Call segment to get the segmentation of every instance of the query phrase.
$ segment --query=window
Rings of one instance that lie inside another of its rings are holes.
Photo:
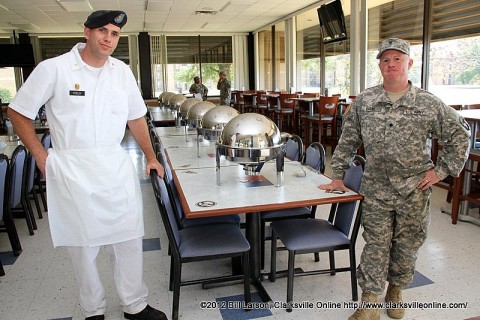
[[[368,87],[374,86],[380,84],[382,80],[376,57],[378,46],[381,41],[392,37],[404,39],[411,43],[411,52],[410,56],[414,62],[412,67],[409,72],[409,77],[414,85],[421,87],[422,53],[423,48],[422,39],[423,33],[424,7],[422,1],[406,0],[397,0],[393,1],[383,1],[387,3],[369,8],[368,15],[368,28],[369,32],[368,39],[368,51],[366,79]],[[371,0],[367,2],[379,3]]]
[[[465,0],[453,2],[444,0],[433,0],[432,42],[430,46],[430,72],[428,80],[428,90],[438,96],[447,104],[475,104],[480,102],[480,35],[480,7],[477,0]]]
[[[259,84],[257,85],[258,89],[263,90],[272,90],[273,85],[272,84],[272,32],[270,28],[263,30],[258,33],[258,40],[259,62],[258,70],[259,76]]]
[[[227,73],[227,78],[231,80],[233,88],[233,73],[232,38],[228,36],[165,36],[165,43],[166,48],[162,48],[161,36],[152,36],[152,59],[154,74],[154,95],[158,96],[161,92],[166,91],[187,94],[195,76],[201,76],[203,84],[207,87],[209,96],[214,96],[220,94],[217,89],[218,73],[221,69]],[[162,50],[166,50],[166,59],[162,64],[162,60],[155,58],[162,54]],[[165,83],[162,83],[162,69],[165,68]]]
[[[81,42],[85,42],[85,37],[78,37],[66,38],[58,37],[56,38],[39,38],[41,53],[42,60],[44,60],[58,56],[70,51],[77,43]],[[117,47],[112,54],[112,56],[124,62],[128,65],[129,63],[129,56],[128,37],[120,37]]]
[[[0,68],[0,97],[1,103],[9,103],[17,92],[16,87],[15,76],[15,72],[14,67],[6,67],[4,68]]]

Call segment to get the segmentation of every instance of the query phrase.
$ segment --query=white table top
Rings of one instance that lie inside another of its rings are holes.
[[[154,121],[158,121],[175,120],[176,118],[176,112],[173,112],[169,109],[157,107],[149,107],[148,109]]]
[[[165,137],[176,136],[184,136],[185,134],[185,128],[184,126],[178,127],[173,126],[171,127],[156,127],[155,130],[157,136],[162,137],[167,136]],[[192,136],[197,134],[197,130],[190,127],[187,131],[188,135],[192,135]]]
[[[160,142],[164,145],[165,149],[176,148],[197,148],[197,135],[190,135],[187,137],[188,141],[186,141],[186,136],[166,136],[160,137]],[[206,140],[202,140],[198,143],[200,148],[209,147],[214,147],[216,142],[211,142]]]
[[[295,162],[285,162],[284,186],[275,188],[276,180],[275,164],[273,161],[265,164],[259,175],[262,181],[252,182],[252,178],[244,173],[243,166],[228,166],[220,168],[220,187],[216,182],[216,171],[215,167],[184,170],[174,170],[175,181],[186,217],[190,218],[243,213],[289,208],[313,205],[317,205],[360,200],[362,196],[352,192],[339,195],[326,192],[317,188],[321,184],[325,184],[331,180],[327,177],[308,170],[306,177],[297,177],[294,172],[299,169],[299,164]]]
[[[172,170],[176,170],[206,168],[215,168],[216,164],[216,149],[214,145],[200,148],[198,152],[200,157],[197,156],[197,148],[166,148],[165,151],[169,160],[170,165]],[[229,166],[238,166],[238,164],[227,160],[222,155],[220,163],[220,167]]]

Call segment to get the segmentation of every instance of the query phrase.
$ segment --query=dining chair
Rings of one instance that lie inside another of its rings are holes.
[[[46,198],[46,182],[41,171],[37,168],[36,167],[35,186],[35,187],[40,195],[44,209],[45,212],[48,212],[48,208]],[[42,136],[41,139],[41,143],[46,151],[48,151],[48,149],[52,147],[50,131],[47,130]]]
[[[256,103],[255,111],[258,113],[259,113],[266,116],[267,114],[268,104],[268,100],[266,95],[267,91],[263,90],[257,90]]]
[[[241,113],[245,112],[244,111],[244,100],[243,91],[239,90],[235,92],[235,101],[234,108],[238,110]]]
[[[274,110],[274,115],[278,126],[281,131],[285,123],[286,128],[290,128],[294,131],[296,130],[295,119],[295,108],[296,102],[290,98],[295,98],[297,95],[293,93],[291,94],[288,93],[286,94],[281,93],[279,97],[279,101],[280,107]]]
[[[5,154],[0,154],[0,232],[6,232],[8,236],[12,249],[14,255],[19,256],[22,251],[22,249],[13,217],[12,217],[9,204],[10,194],[9,172],[10,166],[8,158]]]
[[[236,90],[232,90],[230,94],[230,107],[236,108],[237,96],[237,92]]]
[[[243,97],[243,109],[242,113],[248,113],[255,112],[255,107],[254,102],[255,98],[254,94],[257,92],[254,90],[248,90],[241,93]]]
[[[168,239],[171,253],[171,262],[169,290],[173,292],[172,320],[177,320],[179,316],[180,290],[181,286],[200,284],[202,285],[243,279],[244,300],[246,305],[251,302],[249,254],[250,246],[238,225],[228,224],[210,224],[181,229],[177,222],[176,217],[164,180],[157,175],[156,171],[152,170],[150,176],[156,200]],[[188,280],[182,280],[182,265],[186,263],[233,258],[234,256],[242,259],[243,274],[237,275],[226,275],[200,279]]]
[[[275,110],[279,108],[279,101],[278,103],[280,93],[273,91],[267,91],[267,105],[266,116],[269,118],[273,121],[275,117]]]
[[[295,219],[275,221],[271,224],[272,229],[270,281],[275,282],[277,275],[276,267],[277,251],[277,240],[280,240],[288,251],[287,290],[287,312],[292,311],[294,277],[311,275],[326,274],[334,275],[338,272],[350,272],[352,300],[358,301],[358,294],[356,272],[356,263],[355,246],[361,222],[361,202],[356,201],[333,204],[328,219]],[[328,251],[330,264],[328,269],[310,270],[295,273],[295,255]],[[353,159],[343,179],[344,185],[354,192],[359,192],[364,169],[365,161],[363,157],[356,155]],[[348,250],[349,254],[349,265],[344,267],[336,267],[335,262],[335,251]]]
[[[36,161],[32,154],[29,152],[27,152],[26,169],[25,174],[25,178],[24,189],[22,193],[22,197],[24,197],[24,202],[27,206],[27,210],[33,215],[33,209],[30,201],[30,197],[34,202],[35,206],[39,220],[43,218],[43,215],[39,204],[37,192],[35,186],[35,181],[37,168]]]
[[[214,217],[208,217],[192,219],[187,219],[184,214],[180,201],[177,189],[175,185],[172,171],[170,166],[166,157],[165,151],[162,145],[160,145],[160,154],[157,154],[157,158],[159,162],[163,165],[165,172],[165,181],[172,206],[174,206],[176,214],[177,222],[180,228],[186,228],[194,226],[216,223],[231,223],[236,225],[240,224],[241,219],[239,215],[225,215]]]
[[[315,218],[316,210],[317,206],[304,206],[295,208],[264,211],[260,213],[260,226],[262,243],[261,248],[261,264],[263,269],[265,262],[265,241],[272,237],[267,236],[267,231],[266,224],[274,221],[281,220],[304,218],[304,219]],[[313,142],[307,149],[303,158],[303,164],[310,167],[317,173],[323,174],[325,171],[325,164],[326,160],[325,151],[322,145],[317,142]],[[315,261],[319,261],[319,254],[314,254]]]
[[[297,161],[301,162],[303,161],[304,151],[304,147],[303,140],[297,135],[290,135],[285,145],[285,157],[288,159],[292,161]]]
[[[15,149],[11,157],[10,164],[10,170],[9,168],[10,175],[9,179],[10,187],[9,209],[14,217],[14,213],[18,213],[18,216],[24,216],[25,218],[30,235],[33,235],[35,230],[37,229],[35,218],[32,212],[28,210],[28,207],[25,201],[24,190],[24,186],[26,173],[27,151],[23,145],[18,145]]]
[[[314,133],[315,125],[317,128],[317,140],[324,146],[328,145],[332,148],[332,155],[337,143],[337,127],[336,125],[337,121],[336,117],[337,113],[337,106],[339,98],[338,96],[326,97],[321,96],[319,101],[318,108],[318,112],[313,115],[306,118],[305,134],[307,145],[310,141],[310,136],[314,137]]]

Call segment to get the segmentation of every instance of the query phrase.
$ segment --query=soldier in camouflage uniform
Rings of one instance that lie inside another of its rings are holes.
[[[230,104],[231,89],[231,85],[230,80],[226,79],[226,75],[225,71],[220,71],[219,74],[219,80],[217,84],[217,89],[220,90],[220,105],[225,105],[229,106]]]
[[[206,101],[208,92],[208,88],[203,84],[198,76],[195,76],[194,79],[194,83],[190,86],[189,91],[189,92],[195,96],[197,94],[201,94],[203,101]]]
[[[413,63],[409,56],[410,44],[404,40],[393,38],[380,43],[378,57],[384,84],[367,89],[358,95],[345,119],[341,138],[332,158],[333,179],[331,184],[321,185],[320,189],[329,190],[339,188],[347,190],[341,180],[351,158],[362,144],[365,150],[366,164],[360,192],[364,195],[362,222],[364,230],[363,235],[366,242],[358,269],[357,278],[362,291],[362,301],[377,302],[377,296],[383,293],[386,281],[389,282],[385,302],[401,302],[401,290],[412,282],[418,250],[425,240],[430,219],[430,208],[431,186],[450,175],[458,177],[468,157],[470,129],[465,120],[433,94],[412,85],[408,78],[408,71]],[[381,317],[378,310],[359,307],[348,320],[377,320]],[[435,166],[431,159],[431,137],[438,138],[444,149],[440,152]],[[399,319],[404,315],[404,308],[391,308],[386,310],[389,317]]]

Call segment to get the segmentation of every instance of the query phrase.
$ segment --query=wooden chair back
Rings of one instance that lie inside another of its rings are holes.
[[[323,114],[324,117],[325,115],[334,117],[336,115],[338,100],[339,102],[339,97],[337,96],[327,97],[321,96],[319,102],[319,114],[320,118]]]

